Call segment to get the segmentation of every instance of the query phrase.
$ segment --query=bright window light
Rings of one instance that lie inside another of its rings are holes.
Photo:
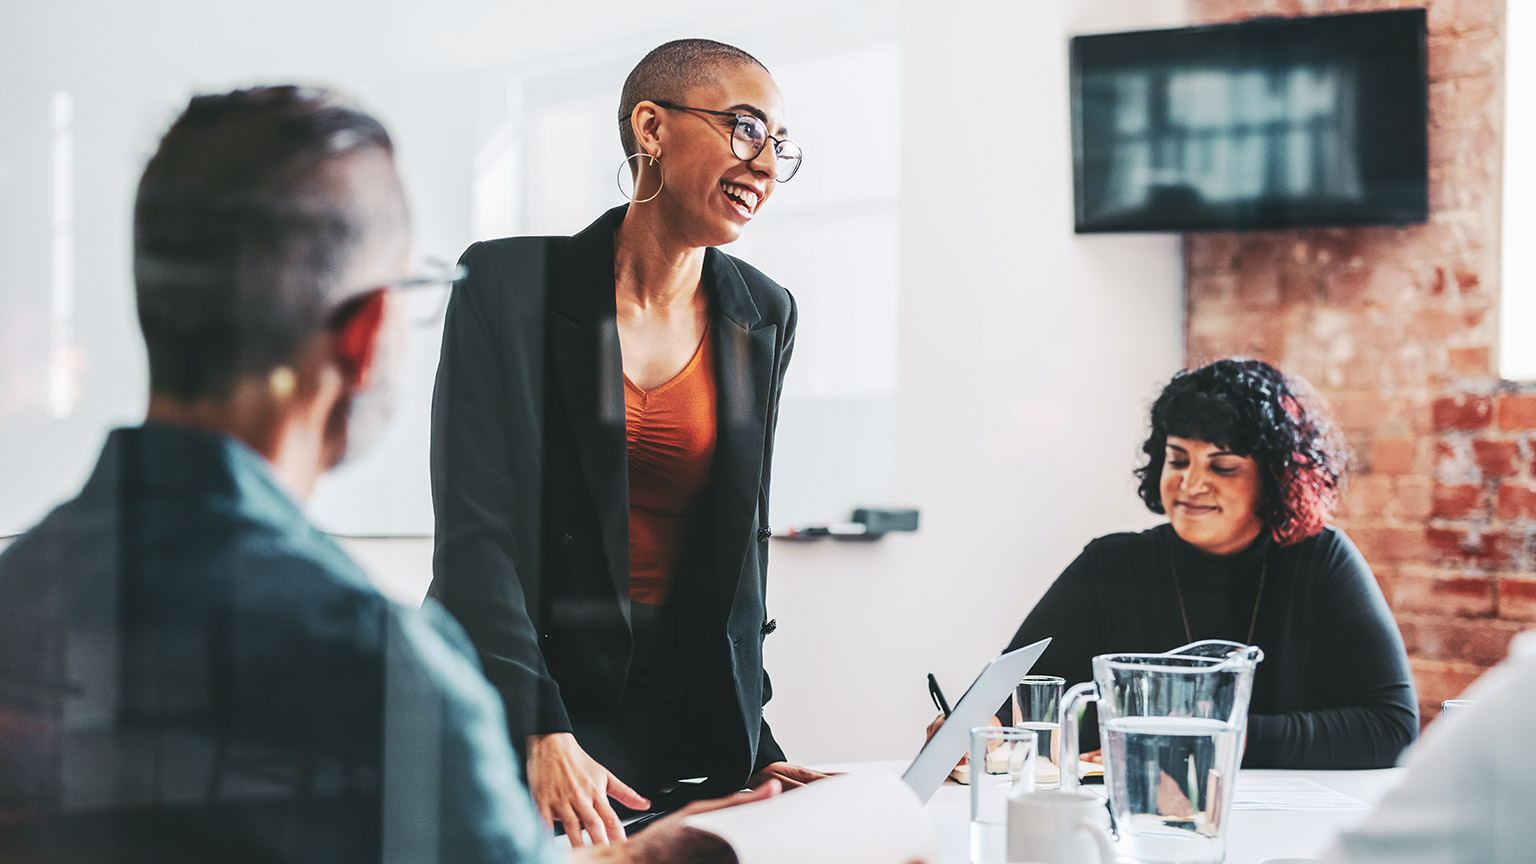
[[[50,294],[49,375],[47,414],[55,420],[69,417],[78,396],[77,363],[74,348],[74,224],[73,201],[74,174],[73,97],[67,90],[54,93],[52,108],[52,260]]]

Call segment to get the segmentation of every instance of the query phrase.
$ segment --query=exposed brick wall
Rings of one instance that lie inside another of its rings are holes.
[[[1427,6],[1429,24],[1430,220],[1421,226],[1189,235],[1186,245],[1187,360],[1193,364],[1233,353],[1261,357],[1310,380],[1331,406],[1355,454],[1350,486],[1338,520],[1364,552],[1393,608],[1409,648],[1425,720],[1504,654],[1512,635],[1536,623],[1536,395],[1499,381],[1496,371],[1500,224],[1504,0],[1191,0],[1192,17],[1206,23],[1266,15],[1298,15]]]

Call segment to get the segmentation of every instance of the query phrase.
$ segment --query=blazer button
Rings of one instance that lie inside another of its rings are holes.
[[[771,529],[767,527],[760,527],[757,532],[757,540],[760,542],[766,542],[772,535]]]
[[[574,545],[575,539],[572,533],[564,533],[559,536],[557,543],[563,548],[570,548]]]
[[[760,633],[765,636],[774,633],[778,627],[776,619],[770,619],[762,625]]]

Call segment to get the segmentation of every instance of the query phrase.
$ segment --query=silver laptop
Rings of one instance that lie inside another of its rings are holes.
[[[1047,638],[1000,656],[989,662],[951,711],[945,723],[920,751],[904,774],[903,779],[924,804],[928,801],[969,748],[969,733],[973,727],[985,725],[1001,705],[1009,699],[1015,686],[1030,670],[1051,641]]]

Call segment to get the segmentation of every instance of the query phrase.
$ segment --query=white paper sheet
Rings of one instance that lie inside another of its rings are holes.
[[[855,861],[865,864],[907,864],[918,861],[934,864],[939,861],[930,824],[914,792],[898,778],[881,770],[833,776],[766,800],[690,816],[684,824],[718,836],[733,848],[740,864],[845,864]]]
[[[1234,795],[1233,810],[1275,810],[1298,811],[1352,810],[1368,810],[1370,805],[1309,779],[1290,777],[1251,777],[1240,773]]]

